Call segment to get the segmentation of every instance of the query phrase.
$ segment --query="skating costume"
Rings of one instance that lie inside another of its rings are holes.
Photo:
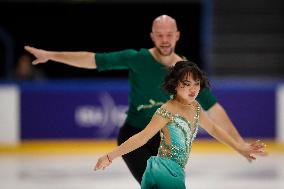
[[[192,142],[196,136],[198,129],[199,124],[199,120],[200,106],[196,107],[196,113],[193,122],[190,122],[180,115],[174,114],[163,108],[158,108],[155,114],[161,116],[169,121],[165,127],[160,131],[161,140],[157,156],[152,156],[147,162],[147,166],[142,179],[141,186],[142,189],[160,188],[163,189],[180,189],[185,188],[185,177],[184,168],[187,163],[192,146]]]

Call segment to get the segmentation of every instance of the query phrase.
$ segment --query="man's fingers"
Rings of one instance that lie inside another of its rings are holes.
[[[256,147],[262,147],[262,148],[266,147],[266,144],[262,143],[252,143],[251,146]]]
[[[252,152],[257,155],[263,156],[267,156],[268,154],[268,152],[263,150],[259,150]]]
[[[35,60],[31,62],[33,63],[31,64],[35,65],[40,63],[42,62],[38,59]]]
[[[267,145],[259,140],[258,140],[254,142],[249,145],[254,148],[255,149],[256,148],[260,148],[258,149],[262,148],[265,148],[266,146]]]
[[[35,48],[28,46],[24,46],[24,49],[30,52]]]

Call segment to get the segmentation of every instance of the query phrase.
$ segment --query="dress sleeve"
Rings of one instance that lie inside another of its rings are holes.
[[[160,108],[157,109],[155,113],[155,114],[167,119],[173,120],[173,116],[172,113],[171,113],[165,109],[160,107]]]

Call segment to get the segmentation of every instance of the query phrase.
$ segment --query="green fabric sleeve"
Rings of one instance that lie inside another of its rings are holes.
[[[217,103],[217,98],[213,95],[211,90],[209,88],[205,88],[201,91],[200,92],[198,96],[197,95],[197,100],[202,107],[203,109],[207,111],[208,110],[216,103]]]
[[[134,62],[133,61],[137,54],[137,51],[129,49],[129,50],[118,51],[114,52],[106,53],[96,53],[95,58],[97,69],[98,71],[113,70],[129,69],[129,65]]]

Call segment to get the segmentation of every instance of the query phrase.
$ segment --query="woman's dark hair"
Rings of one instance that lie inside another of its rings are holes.
[[[168,93],[176,95],[176,86],[177,88],[179,82],[183,82],[182,81],[187,74],[192,74],[194,80],[200,80],[200,90],[201,90],[206,87],[209,87],[210,85],[205,73],[201,70],[198,67],[194,62],[188,61],[178,61],[174,66],[170,68],[170,73],[165,77],[164,82],[162,86]]]

